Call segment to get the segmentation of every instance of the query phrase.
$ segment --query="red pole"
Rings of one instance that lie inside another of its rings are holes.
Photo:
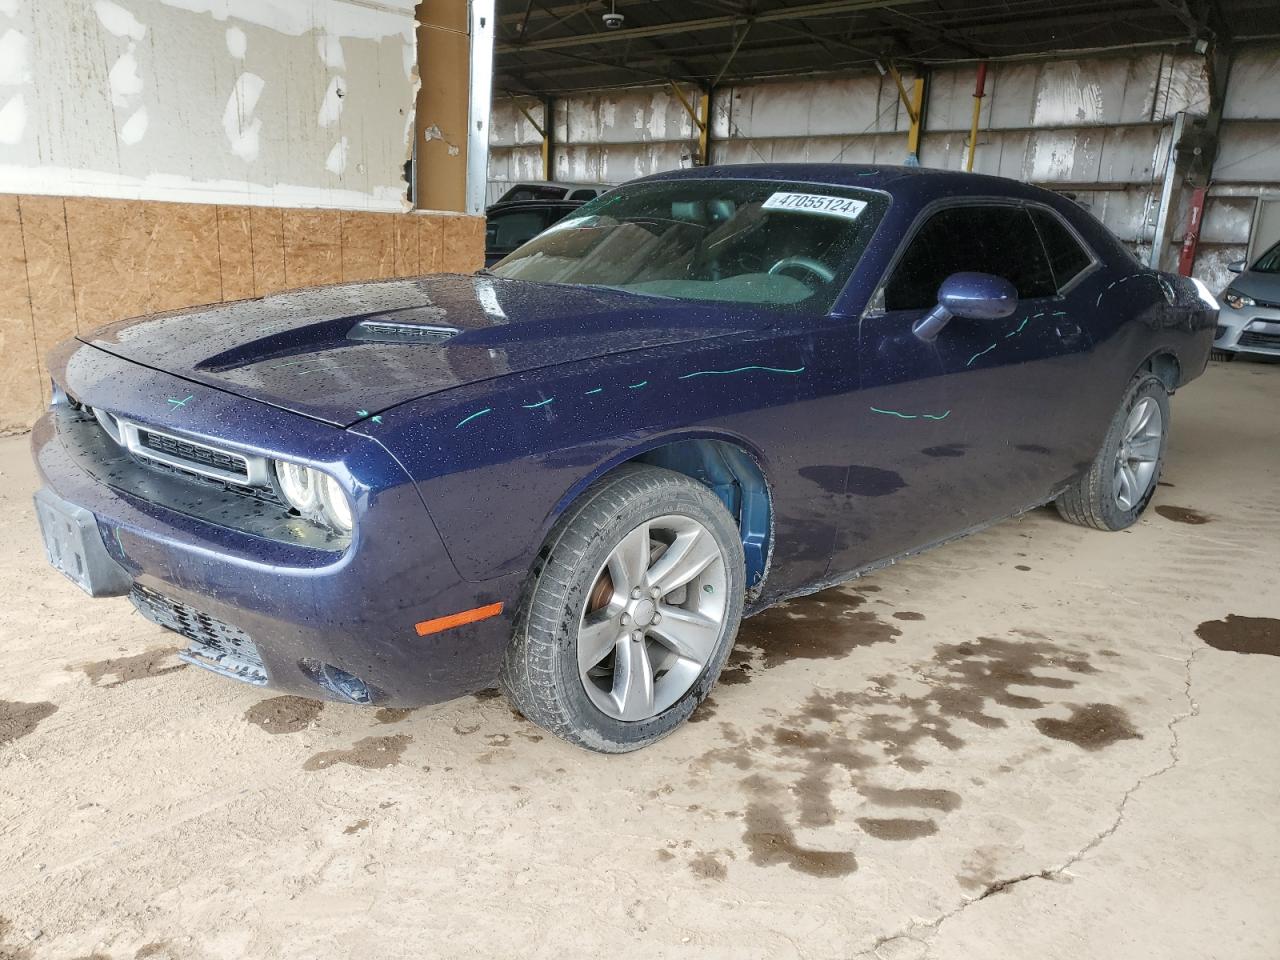
[[[1190,276],[1194,262],[1200,234],[1207,189],[1206,187],[1199,187],[1193,191],[1188,218],[1188,222],[1180,252],[1178,268],[1179,275]]]

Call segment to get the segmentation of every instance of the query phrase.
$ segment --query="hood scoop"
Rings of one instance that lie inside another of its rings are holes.
[[[353,325],[346,336],[350,340],[365,342],[419,344],[439,345],[446,342],[461,332],[458,328],[440,325],[428,325],[417,323],[380,320],[363,320]]]

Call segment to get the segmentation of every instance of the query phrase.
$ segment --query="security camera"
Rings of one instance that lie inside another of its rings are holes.
[[[623,24],[625,19],[624,15],[615,11],[611,11],[602,15],[603,23],[607,29],[619,29]]]

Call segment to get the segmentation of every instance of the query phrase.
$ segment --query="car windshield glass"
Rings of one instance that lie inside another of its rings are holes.
[[[679,299],[759,304],[813,313],[827,313],[870,239],[889,201],[883,194],[850,188],[773,181],[692,179],[642,183],[617,188],[587,204],[501,261],[492,271],[499,277],[554,283],[608,287],[639,294]]]
[[[1272,274],[1280,274],[1280,243],[1278,243],[1262,255],[1255,263],[1251,269],[1252,272],[1256,272]]]

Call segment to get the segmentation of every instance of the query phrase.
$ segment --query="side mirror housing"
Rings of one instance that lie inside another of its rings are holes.
[[[1006,318],[1018,308],[1018,291],[1009,281],[993,275],[974,272],[961,272],[950,275],[941,285],[938,292],[938,305],[913,325],[913,333],[922,340],[933,341],[953,317],[976,320]]]
[[[1246,262],[1243,260],[1236,260],[1227,264],[1228,271],[1238,274],[1244,273],[1246,269]]]

